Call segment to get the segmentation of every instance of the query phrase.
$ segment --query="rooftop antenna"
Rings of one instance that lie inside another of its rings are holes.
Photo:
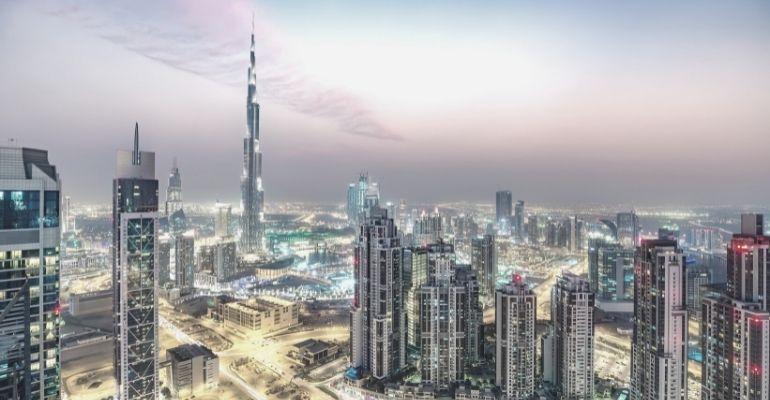
[[[141,158],[139,148],[139,139],[138,126],[138,122],[136,122],[135,125],[134,146],[133,152],[132,163],[135,165],[140,165],[141,163]]]

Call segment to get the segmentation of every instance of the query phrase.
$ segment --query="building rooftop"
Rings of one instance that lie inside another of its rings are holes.
[[[176,361],[184,361],[189,360],[195,357],[201,356],[205,356],[213,358],[217,356],[209,349],[205,347],[200,345],[190,344],[184,344],[167,350],[168,356]]]

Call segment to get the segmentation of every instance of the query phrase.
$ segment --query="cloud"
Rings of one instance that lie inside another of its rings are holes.
[[[44,3],[46,13],[74,21],[108,41],[168,66],[223,84],[245,88],[248,51],[247,35],[254,8],[254,4],[241,0],[220,1],[201,0],[162,2],[105,2],[94,0],[71,0]],[[284,48],[278,43],[276,31],[257,10],[254,20],[258,89],[260,96],[283,104],[297,112],[334,121],[342,132],[363,137],[387,140],[403,140],[401,136],[391,131],[373,115],[362,100],[342,89],[325,86],[312,80],[291,61]]]

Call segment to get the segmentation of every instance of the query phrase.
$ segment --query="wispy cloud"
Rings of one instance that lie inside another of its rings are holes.
[[[243,0],[220,1],[202,0],[162,2],[105,2],[94,0],[70,0],[45,3],[46,12],[78,23],[103,38],[136,53],[169,66],[222,84],[245,87],[249,29],[255,5]],[[341,131],[349,134],[384,140],[403,140],[401,136],[391,131],[380,122],[358,97],[339,88],[327,87],[316,82],[294,64],[278,41],[276,32],[257,10],[255,14],[256,61],[260,96],[281,103],[298,112],[335,121]]]

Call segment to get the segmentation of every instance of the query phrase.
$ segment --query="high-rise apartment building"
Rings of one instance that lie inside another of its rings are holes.
[[[498,269],[498,260],[494,235],[485,235],[481,238],[473,238],[471,244],[471,268],[475,271],[480,282],[482,294],[490,296],[495,292]]]
[[[260,139],[260,106],[257,100],[257,81],[255,68],[255,40],[252,26],[250,57],[250,65],[248,69],[247,111],[247,129],[246,136],[243,141],[243,167],[241,179],[241,205],[242,211],[241,222],[240,251],[244,253],[258,253],[263,249],[264,211],[264,192],[262,180],[262,156]]]
[[[355,282],[354,297],[351,307],[351,317],[350,360],[352,369],[357,377],[370,376],[375,379],[382,379],[390,376],[403,368],[406,362],[406,334],[403,285],[404,254],[393,219],[389,218],[385,209],[374,206],[367,213],[359,228],[354,259],[354,272]]]
[[[560,399],[593,400],[594,396],[594,326],[593,321],[594,295],[590,290],[588,281],[570,273],[564,273],[557,280],[552,292],[551,309],[553,336],[552,340],[553,350],[550,354],[553,358],[552,364],[554,384]]]
[[[60,242],[60,180],[55,166],[49,163],[47,151],[17,147],[0,147],[0,272],[0,363],[0,398],[15,399],[60,399],[61,393],[59,346],[60,332],[59,278],[60,270],[59,250]]]
[[[675,241],[663,240],[645,240],[636,251],[635,260],[634,295],[634,314],[630,384],[630,399],[635,400],[683,400],[687,399],[687,343],[688,331],[686,303],[686,282],[685,257]]]
[[[177,163],[176,158],[174,158],[171,171],[169,175],[168,184],[166,192],[165,215],[169,216],[183,208],[182,193],[182,184],[181,177]]]
[[[117,398],[121,400],[138,399],[156,399],[158,394],[158,316],[155,297],[157,292],[156,246],[158,231],[158,182],[155,176],[155,153],[139,150],[138,123],[135,130],[133,151],[121,150],[117,151],[117,167],[113,187],[113,307],[115,351],[114,366],[117,388]]]
[[[481,309],[478,302],[478,291],[473,274],[466,269],[462,270],[456,266],[454,249],[451,244],[441,242],[427,246],[430,273],[426,281],[418,290],[419,301],[421,370],[422,382],[433,386],[438,390],[452,389],[456,384],[464,380],[466,368],[478,357]]]
[[[496,191],[496,223],[500,224],[502,220],[506,225],[510,225],[512,213],[512,193],[506,189],[502,191]]]
[[[770,398],[770,314],[768,294],[770,294],[770,237],[763,235],[763,215],[743,214],[741,220],[741,234],[734,234],[727,250],[727,262],[728,278],[725,292],[708,295],[702,302],[701,327],[701,343],[703,355],[701,393],[701,400],[757,400]]]
[[[515,275],[513,280],[510,284],[496,292],[495,308],[496,312],[496,385],[500,387],[503,397],[512,400],[529,400],[534,393],[535,387],[536,348],[535,341],[536,335],[535,328],[537,307],[535,294],[527,286],[520,275]]]
[[[175,237],[175,282],[177,287],[181,289],[190,289],[194,287],[194,275],[196,271],[195,252],[195,233],[192,229]]]
[[[618,213],[616,217],[617,236],[617,240],[620,245],[627,248],[635,248],[639,243],[639,239],[640,231],[638,217],[633,211],[630,212]]]

